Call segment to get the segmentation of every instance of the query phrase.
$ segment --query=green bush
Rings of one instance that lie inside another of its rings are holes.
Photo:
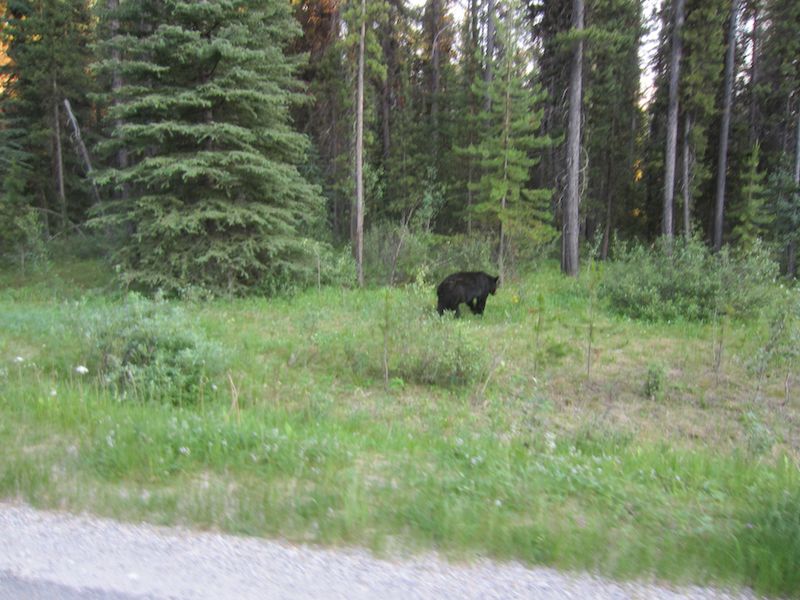
[[[715,254],[700,240],[674,240],[671,249],[662,238],[651,249],[640,245],[616,247],[614,253],[615,259],[606,266],[600,292],[617,312],[636,318],[655,320],[672,320],[681,318],[691,320],[707,320],[724,312],[738,316],[752,315],[768,302],[770,284],[774,282],[779,269],[762,244],[755,244],[750,250],[734,255],[726,248]]]
[[[648,365],[644,387],[644,396],[649,399],[658,400],[663,399],[667,382],[667,373],[665,367],[659,363],[652,363]]]
[[[150,301],[131,293],[123,304],[95,312],[83,326],[83,338],[87,348],[86,354],[87,368],[100,377],[101,384],[110,388],[120,397],[147,400],[168,400],[174,402],[192,402],[201,396],[210,394],[216,386],[213,380],[225,371],[224,353],[219,345],[208,340],[203,333],[192,326],[185,314],[180,308],[160,300]]]

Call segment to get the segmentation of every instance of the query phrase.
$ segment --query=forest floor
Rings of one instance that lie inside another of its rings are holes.
[[[449,559],[491,558],[596,573],[619,579],[653,578],[683,585],[749,586],[763,594],[799,595],[800,589],[800,375],[796,370],[755,373],[752,363],[769,341],[768,322],[750,321],[649,323],[613,314],[582,280],[566,280],[550,264],[503,287],[488,302],[484,317],[437,318],[433,283],[394,288],[308,290],[290,297],[157,302],[146,305],[215,346],[218,358],[195,393],[160,393],[158,379],[114,393],[97,358],[97,333],[131,302],[98,263],[73,261],[34,275],[0,274],[0,497],[48,508],[330,546],[364,546],[380,557],[434,551]]]

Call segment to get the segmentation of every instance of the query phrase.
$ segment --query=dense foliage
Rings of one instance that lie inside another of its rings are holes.
[[[674,36],[676,3],[629,0],[585,0],[584,30],[573,31],[572,0],[470,0],[462,5],[446,0],[278,0],[148,1],[119,0],[1,0],[0,65],[0,256],[23,269],[41,260],[54,238],[85,234],[91,225],[126,284],[152,292],[226,294],[273,292],[341,279],[349,269],[343,257],[357,233],[353,209],[357,111],[363,118],[363,171],[366,280],[393,283],[411,278],[413,259],[430,264],[443,235],[488,240],[492,269],[512,276],[559,247],[567,185],[565,147],[570,61],[579,40],[584,47],[580,129],[580,241],[610,258],[612,238],[651,244],[663,230],[709,242],[719,236],[737,252],[761,243],[786,274],[796,275],[800,225],[800,72],[796,61],[800,24],[797,3],[789,0],[685,1],[681,30]],[[680,40],[676,135],[666,134],[672,41]],[[725,60],[727,48],[734,48],[734,87],[729,136],[722,135]],[[364,107],[356,107],[357,68],[363,24]],[[714,219],[718,181],[725,182],[721,225]],[[662,224],[666,199],[674,203],[672,228]],[[453,268],[477,268],[466,254]],[[665,163],[675,164],[674,176],[665,176]]]
[[[726,316],[754,316],[770,299],[770,290],[777,274],[776,266],[763,246],[757,245],[741,253],[731,253],[727,247],[715,255],[699,240],[691,239],[670,245],[661,239],[652,250],[638,245],[631,247],[620,246],[615,252],[616,260],[610,263],[604,271],[601,291],[615,309],[631,317],[658,320],[700,319],[705,320]]]

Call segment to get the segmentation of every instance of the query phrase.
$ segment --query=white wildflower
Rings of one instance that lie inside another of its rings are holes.
[[[56,397],[57,395],[57,390],[55,389],[51,389],[50,394],[48,394],[52,397]]]
[[[187,447],[180,447],[179,450],[180,454],[187,456],[191,453],[189,448]]]
[[[17,356],[14,358],[14,362],[19,364],[20,363],[24,362],[24,358],[21,356]]]
[[[502,501],[500,499],[496,499],[495,502],[495,506],[497,507],[501,507],[502,505]]]
[[[89,370],[85,365],[80,365],[75,368],[76,372],[81,375],[88,374]]]

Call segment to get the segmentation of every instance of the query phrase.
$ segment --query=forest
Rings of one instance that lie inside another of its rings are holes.
[[[6,265],[33,266],[67,238],[90,239],[83,252],[107,257],[127,286],[178,294],[195,289],[211,295],[276,292],[323,282],[399,283],[461,265],[491,268],[504,278],[530,269],[541,257],[559,258],[564,272],[576,276],[581,260],[612,257],[624,244],[699,242],[712,251],[763,252],[794,278],[800,224],[800,6],[792,0],[677,0],[658,3],[632,0],[360,0],[159,1],[13,0],[1,3],[0,70],[0,255]]]
[[[437,552],[447,559],[516,561],[622,580],[665,583],[686,597],[800,597],[800,288],[796,282],[800,219],[800,1],[775,0],[0,0],[0,502],[335,547],[355,546],[389,558]],[[457,318],[435,290],[444,277],[462,270],[452,287],[480,280],[483,295]]]

